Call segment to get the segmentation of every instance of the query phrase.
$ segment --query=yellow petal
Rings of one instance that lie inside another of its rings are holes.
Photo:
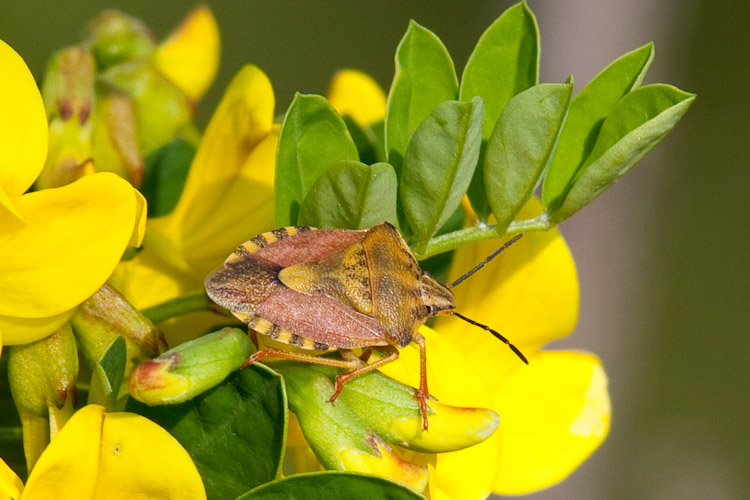
[[[22,216],[6,193],[0,187],[0,244],[12,233],[21,228],[25,222]]]
[[[357,70],[345,69],[336,73],[328,89],[327,97],[332,106],[342,115],[349,115],[360,124],[368,125],[383,119],[386,111],[386,96],[378,84],[368,75]]]
[[[190,170],[183,193],[175,209],[167,216],[151,221],[146,234],[146,246],[152,247],[162,259],[181,271],[201,274],[200,278],[222,261],[235,246],[256,234],[255,230],[261,227],[265,230],[272,222],[272,188],[278,127],[273,126],[274,95],[268,78],[256,66],[246,66],[234,78],[208,126]],[[191,269],[193,262],[204,260],[209,254],[211,262],[204,262],[199,270]],[[233,233],[228,235],[224,230],[228,224]],[[230,240],[234,240],[229,248],[224,247]],[[222,255],[217,261],[213,255]]]
[[[456,301],[456,311],[474,320],[494,328],[522,350],[532,351],[550,340],[566,336],[574,327],[578,317],[579,292],[575,264],[568,248],[557,230],[528,233],[489,264],[453,290]],[[440,317],[436,327],[445,333],[464,353],[476,359],[484,359],[490,363],[509,362],[513,357],[508,348],[486,332],[454,317]],[[450,275],[452,281],[484,259],[501,245],[501,239],[465,246],[457,251]],[[540,207],[538,200],[532,198],[522,212],[522,218],[534,217]]]
[[[52,441],[32,471],[24,492],[24,500],[38,500],[54,498],[62,500],[83,500],[105,498],[113,500],[137,499],[206,499],[205,491],[196,468],[186,451],[163,429],[146,418],[130,413],[105,413],[101,406],[89,405],[78,411]]]
[[[133,233],[137,203],[132,186],[114,174],[97,173],[60,188],[32,192],[15,199],[14,203],[27,221],[27,225],[14,233],[0,245],[0,287],[4,292],[0,298],[0,315],[35,318],[52,316],[70,309],[83,301],[105,282],[116,266]]]
[[[165,262],[150,248],[145,248],[133,258],[119,263],[109,282],[139,310],[148,308],[189,293],[203,290],[203,278],[179,271]],[[232,322],[231,318],[211,312],[196,312],[173,318],[158,325],[159,330],[163,333],[168,345],[175,346]]]
[[[0,40],[0,108],[0,184],[0,191],[4,191],[8,196],[13,197],[23,194],[32,184],[42,170],[47,153],[48,133],[46,115],[41,96],[31,73],[22,59],[10,46]]]
[[[119,263],[109,282],[139,310],[147,308],[177,297],[189,291],[202,289],[202,281],[180,272],[166,263],[150,248],[144,248],[131,259]]]
[[[24,486],[20,479],[12,469],[0,458],[0,500],[16,500],[20,498]]]
[[[219,30],[215,19],[210,9],[204,4],[194,9],[182,23],[167,39],[162,42],[153,54],[154,64],[165,76],[185,92],[190,97],[197,100],[201,98],[214,79],[218,70],[220,46],[220,39]]]
[[[0,316],[0,331],[4,345],[13,345],[26,344],[43,338],[51,334],[60,328],[68,321],[75,311],[75,308],[50,317],[36,318],[20,318],[9,316]]]
[[[473,368],[474,360],[464,356],[444,334],[424,326],[419,330],[426,340],[428,388],[431,394],[443,403],[458,406],[491,408],[492,400],[487,384],[493,384],[495,380],[483,380]],[[490,438],[480,444],[455,452],[438,454],[434,474],[431,481],[431,487],[450,498],[457,500],[483,498],[490,492],[498,468],[499,450],[499,434],[497,430]],[[419,387],[419,350],[413,342],[410,346],[401,350],[399,359],[383,367],[381,372],[414,387]]]
[[[274,128],[249,154],[246,160],[231,175],[212,183],[207,183],[201,188],[196,187],[191,194],[195,196],[193,209],[181,216],[169,216],[151,221],[146,237],[146,246],[151,245],[158,254],[177,268],[181,266],[202,282],[203,278],[218,265],[241,243],[260,233],[273,228],[273,175],[278,134],[278,129]],[[175,259],[165,254],[165,250],[179,256]],[[159,235],[165,235],[161,241],[157,239]],[[181,224],[174,223],[179,217]]]
[[[133,247],[140,247],[145,235],[147,219],[147,202],[144,196],[137,190],[133,190],[136,199],[135,210],[135,221],[130,241],[129,241],[128,246]]]
[[[496,391],[494,408],[501,416],[501,430],[502,434],[500,471],[493,490],[498,493],[509,495],[527,493],[550,486],[562,480],[599,446],[608,432],[610,421],[610,402],[607,389],[607,379],[599,360],[594,355],[572,352],[543,352],[531,359],[529,366],[515,371]]]
[[[40,500],[50,498],[84,500],[94,498],[100,453],[101,430],[104,417],[104,407],[91,405],[85,407],[76,413],[55,437],[37,462],[28,479],[23,497],[24,500]]]

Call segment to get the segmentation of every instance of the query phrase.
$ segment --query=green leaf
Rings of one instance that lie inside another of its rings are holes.
[[[342,160],[359,160],[357,148],[351,137],[343,120],[326,99],[320,96],[296,94],[286,114],[281,129],[278,148],[274,189],[275,203],[275,220],[277,228],[296,224],[298,215],[302,201],[317,178],[332,165]]]
[[[348,500],[352,499],[365,500],[424,500],[423,496],[400,484],[380,477],[348,472],[327,471],[321,472],[293,475],[259,487],[243,495],[235,500]]]
[[[435,34],[411,20],[406,33],[397,47],[395,61],[396,65],[394,78],[389,92],[385,124],[385,141],[388,162],[393,165],[399,178],[404,155],[410,140],[419,125],[430,115],[437,105],[443,102],[456,99],[458,92],[458,83],[453,62],[447,49]]]
[[[386,221],[397,224],[396,206],[397,202],[397,178],[392,166],[386,163],[377,163],[371,166],[355,161],[342,161],[330,168],[317,180],[303,200],[298,223],[318,227],[330,227],[350,229],[367,229],[381,222]]]
[[[111,399],[113,405],[117,395],[118,395],[123,378],[127,360],[127,344],[123,336],[117,336],[97,364],[97,370],[102,378],[103,385],[106,392],[106,396]]]
[[[563,220],[579,210],[608,188],[623,175],[649,151],[673,128],[695,99],[695,95],[665,84],[655,84],[642,87],[634,90],[622,98],[602,125],[597,141],[584,165],[579,171],[568,194],[559,210],[548,213],[550,217],[555,223]]]
[[[476,96],[480,96],[484,102],[485,108],[482,136],[485,141],[489,138],[502,111],[513,96],[537,83],[539,62],[539,36],[537,24],[534,14],[525,3],[521,2],[509,8],[483,33],[468,60],[462,74],[459,99],[467,101]]]
[[[543,84],[537,85],[513,97],[503,111],[488,142],[484,162],[484,179],[488,197],[493,213],[497,219],[498,232],[502,234],[530,197],[552,153],[568,108],[573,87],[571,84]]]
[[[485,108],[482,135],[484,142],[488,140],[505,106],[513,96],[536,84],[538,80],[539,56],[539,34],[536,18],[524,1],[509,8],[483,33],[468,60],[461,79],[460,99],[466,101],[478,95],[484,100]],[[483,161],[480,156],[480,162],[468,191],[472,207],[481,220],[486,220],[490,213],[490,209],[484,185]]]
[[[283,379],[275,372],[259,363],[231,375],[221,384],[189,401],[182,404],[150,407],[131,399],[128,403],[127,410],[146,416],[169,431],[188,452],[195,463],[206,488],[208,500],[220,500],[234,498],[250,489],[273,480],[279,474],[285,443],[287,416],[287,406]]]
[[[375,131],[367,126],[359,124],[346,114],[343,118],[349,132],[357,148],[360,160],[367,165],[371,165],[385,160],[384,146],[381,139],[377,135]],[[378,126],[382,129],[382,122],[378,122]]]
[[[594,78],[586,86],[573,100],[560,136],[554,157],[550,164],[543,184],[542,201],[548,211],[556,210],[561,205],[575,175],[591,152],[605,118],[609,115],[622,97],[640,85],[653,59],[654,53],[653,43],[649,43],[616,59]]]
[[[468,102],[450,101],[438,105],[430,116],[417,129],[407,149],[400,184],[400,198],[406,218],[419,243],[424,244],[454,213],[467,189],[479,158],[483,109],[482,99],[477,97]]]
[[[148,217],[159,217],[169,214],[175,207],[183,190],[196,149],[194,145],[182,138],[177,138],[146,157],[143,181],[139,189],[147,200],[148,212]]]

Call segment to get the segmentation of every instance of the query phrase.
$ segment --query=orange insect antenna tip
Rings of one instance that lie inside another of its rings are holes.
[[[522,352],[505,337],[498,332],[485,325],[481,324],[454,311],[453,315],[458,317],[463,320],[473,325],[481,328],[491,333],[495,337],[507,345],[524,363],[528,365],[529,363],[528,359],[524,356]]]

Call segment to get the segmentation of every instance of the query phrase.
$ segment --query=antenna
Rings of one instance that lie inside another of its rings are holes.
[[[472,269],[460,277],[452,283],[445,286],[449,289],[459,284],[472,275],[487,264],[501,253],[511,245],[517,241],[523,236],[520,234],[511,239],[498,249],[491,254],[484,260],[477,265]],[[504,341],[508,344],[507,340]],[[484,326],[482,325],[477,325],[478,326]]]
[[[524,363],[528,365],[529,363],[527,359],[516,346],[512,344],[509,340],[502,335],[496,331],[487,326],[477,322],[462,315],[454,311],[452,314],[469,323],[476,326],[481,328],[489,332],[494,336],[507,345]],[[508,243],[506,246],[511,243],[519,238],[515,238],[515,239]]]

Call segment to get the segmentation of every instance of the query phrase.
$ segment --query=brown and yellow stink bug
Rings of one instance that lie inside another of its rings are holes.
[[[382,223],[368,230],[317,229],[308,227],[287,227],[261,234],[238,247],[205,281],[207,293],[214,302],[227,309],[254,330],[284,343],[312,350],[341,350],[342,360],[268,348],[257,352],[246,361],[245,366],[268,356],[326,365],[351,370],[338,376],[331,402],[336,399],[346,382],[396,359],[400,349],[415,341],[420,349],[420,387],[417,395],[426,430],[427,426],[427,396],[425,340],[417,330],[430,316],[453,314],[488,331],[505,343],[527,364],[526,357],[502,335],[453,311],[456,306],[451,288],[479,269],[521,236],[514,238],[473,269],[450,285],[442,285],[421,269],[398,230],[389,223]],[[384,358],[369,364],[354,355],[351,348],[377,348],[387,354]]]

